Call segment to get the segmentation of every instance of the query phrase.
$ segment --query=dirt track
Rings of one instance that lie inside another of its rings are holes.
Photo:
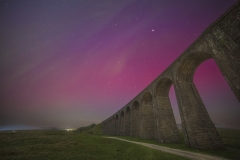
[[[123,139],[115,137],[107,137],[105,138],[110,138],[119,140],[132,143],[141,145],[154,149],[169,153],[184,157],[194,160],[228,160],[220,157],[218,157],[207,155],[202,154],[198,153],[195,153],[187,151],[180,150],[178,149],[174,149],[166,147],[164,147],[152,144],[140,142],[136,142]]]

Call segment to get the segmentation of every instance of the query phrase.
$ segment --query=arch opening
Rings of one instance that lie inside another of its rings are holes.
[[[107,123],[107,132],[109,136],[110,134],[110,118]]]
[[[150,92],[146,92],[142,95],[141,102],[141,106],[140,110],[141,116],[141,128],[140,137],[144,139],[156,139],[155,130],[155,124],[153,108],[153,100],[152,96]]]
[[[140,122],[139,113],[140,115],[139,108],[139,102],[135,100],[133,103],[132,108],[132,136],[137,137],[139,137],[140,129]]]
[[[155,105],[154,110],[156,121],[156,125],[157,139],[159,142],[166,143],[178,143],[182,140],[180,140],[180,135],[177,127],[175,118],[174,117],[173,111],[170,100],[169,95],[169,90],[173,83],[169,78],[163,78],[158,81],[158,82],[155,89]]]
[[[118,115],[117,113],[115,120],[115,134],[118,135],[119,133],[119,120]]]
[[[193,82],[193,77],[196,70],[200,64],[209,59],[212,58],[211,55],[205,52],[197,52],[189,54],[182,58],[176,73],[176,86],[177,84],[176,94],[178,101],[181,118],[185,144],[190,147],[194,148],[207,149],[220,149],[224,148],[222,141],[216,129],[211,120],[202,100],[194,83]]]
[[[219,127],[223,127],[240,129],[240,123],[239,125],[240,117],[240,107],[239,109],[240,104],[227,83],[217,65],[213,59],[209,59],[209,60],[204,61],[197,69],[194,75],[193,81],[196,86],[209,114],[211,119],[215,125],[215,126]]]
[[[181,125],[182,121],[181,123],[181,118],[179,110],[179,107],[177,102],[177,98],[175,92],[175,90],[173,84],[170,88],[169,93],[169,97],[173,111],[173,112],[177,126],[178,129],[181,129],[182,127]]]
[[[115,115],[113,115],[112,120],[113,121],[112,124],[112,135],[116,135],[116,120]]]
[[[125,114],[125,134],[126,136],[130,136],[131,134],[131,111],[129,105],[126,109]]]
[[[119,135],[124,135],[125,133],[125,122],[124,111],[121,111],[119,121]]]
[[[110,135],[112,135],[113,129],[113,123],[112,118],[111,116],[110,121],[109,127]]]

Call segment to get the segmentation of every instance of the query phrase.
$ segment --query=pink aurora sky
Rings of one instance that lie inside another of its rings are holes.
[[[3,0],[0,3],[0,57],[0,95],[0,129],[13,129],[18,126],[31,127],[78,127],[94,123],[99,123],[104,120],[124,106],[150,83],[180,55],[199,35],[207,27],[236,2],[236,0],[205,0],[200,1],[186,0],[182,1],[174,0],[145,0],[141,1],[137,0],[67,0],[23,0],[19,1]],[[201,65],[195,73],[194,80],[212,120],[216,123],[229,127],[240,128],[240,104],[234,96],[213,60],[208,60]],[[179,115],[173,88],[169,93],[177,123],[180,123]]]

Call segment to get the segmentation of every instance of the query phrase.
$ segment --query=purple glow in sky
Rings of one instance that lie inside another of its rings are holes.
[[[181,1],[175,0],[113,0],[23,0],[19,1],[9,0],[0,0],[0,7],[0,121],[0,128],[19,125],[23,126],[50,127],[78,127],[94,123],[100,123],[125,105],[149,84],[179,56],[207,27],[236,2],[236,0],[185,0]],[[206,106],[212,120],[217,123],[234,128],[240,128],[240,104],[234,96],[213,60],[207,60],[197,70],[194,77],[194,81]],[[179,124],[180,120],[175,95],[171,88],[170,95],[176,120]]]

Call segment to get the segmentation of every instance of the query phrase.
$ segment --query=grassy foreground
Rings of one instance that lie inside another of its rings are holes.
[[[225,150],[198,150],[186,147],[184,143],[183,142],[183,134],[181,129],[178,131],[180,131],[180,135],[182,139],[182,143],[178,144],[163,144],[159,143],[154,140],[145,140],[135,137],[123,136],[119,136],[117,137],[121,138],[134,141],[149,143],[154,144],[161,146],[178,149],[199,153],[211,155],[221,157],[228,158],[226,159],[240,160],[240,130],[223,128],[217,128],[218,132],[226,148]]]
[[[96,125],[91,125],[83,129],[77,130],[76,132],[58,131],[19,131],[15,132],[8,131],[0,132],[0,159],[40,159],[86,159],[148,159],[165,159],[163,160],[186,159],[185,158],[154,150],[146,147],[113,139],[107,139],[102,133],[101,128],[101,124]],[[195,152],[223,157],[230,159],[240,159],[240,130],[226,129],[217,129],[226,147],[226,150],[220,151],[200,151],[195,149],[187,148],[183,143],[179,144],[161,144],[151,140],[143,140],[139,138],[129,137],[119,137],[125,139],[156,144],[162,146]],[[183,139],[183,137],[180,129],[180,133]]]
[[[185,158],[154,150],[138,145],[124,142],[117,140],[104,138],[104,136],[100,135],[96,135],[85,132],[77,133],[79,132],[55,131],[18,131],[15,133],[4,131],[6,132],[0,132],[0,160],[9,159],[37,159],[41,160],[50,159],[82,159],[80,160],[89,159],[103,159],[107,160],[112,159],[119,159],[123,160],[132,159],[162,159],[166,160],[185,159]],[[91,129],[92,133],[100,133],[98,128],[96,128],[100,126],[97,126]]]

